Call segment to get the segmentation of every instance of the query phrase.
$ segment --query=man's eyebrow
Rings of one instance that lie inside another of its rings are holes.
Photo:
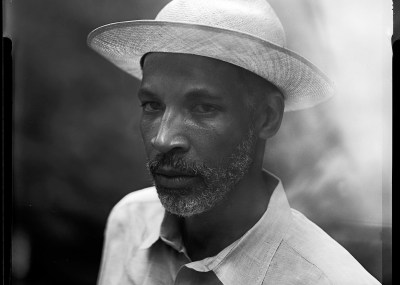
[[[139,88],[139,89],[137,93],[138,98],[141,99],[142,97],[153,98],[155,99],[159,97],[160,96],[156,96],[158,95],[147,88],[143,87]]]
[[[223,97],[222,96],[218,96],[218,93],[215,93],[205,88],[199,88],[195,87],[197,88],[192,88],[186,91],[185,92],[184,99],[190,101],[195,100],[204,99],[215,101],[223,101]],[[138,89],[137,95],[139,99],[158,99],[161,97],[156,94],[156,93],[145,87],[142,87]]]

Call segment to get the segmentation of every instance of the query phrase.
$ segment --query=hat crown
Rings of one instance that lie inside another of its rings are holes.
[[[283,47],[286,45],[285,34],[282,24],[272,8],[266,0],[173,0],[164,7],[157,15],[156,20],[161,21],[169,21],[203,25],[218,28],[227,29],[249,34]]]

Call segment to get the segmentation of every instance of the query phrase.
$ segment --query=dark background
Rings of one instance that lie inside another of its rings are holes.
[[[94,28],[111,22],[154,17],[168,0],[144,0],[138,1],[116,0],[53,0],[19,1],[3,1],[5,12],[5,35],[11,37],[13,44],[13,188],[5,191],[12,191],[13,198],[12,251],[12,267],[13,284],[95,284],[100,262],[104,228],[107,216],[113,205],[129,192],[148,186],[151,182],[144,166],[145,155],[138,129],[140,110],[136,95],[139,82],[110,64],[86,46],[86,35]],[[265,167],[281,178],[293,207],[302,211],[350,251],[368,271],[385,284],[391,284],[391,243],[390,90],[390,36],[386,35],[385,16],[389,12],[377,4],[368,8],[355,8],[343,1],[336,1],[335,7],[306,0],[270,1],[282,20],[287,34],[288,46],[316,63],[335,81],[338,92],[336,98],[311,110],[287,113],[278,136],[267,144]],[[363,21],[368,18],[377,28],[366,33]],[[345,16],[357,10],[360,15],[353,15],[356,21]],[[370,19],[369,15],[378,15],[376,19]],[[336,22],[340,13],[341,21]]]

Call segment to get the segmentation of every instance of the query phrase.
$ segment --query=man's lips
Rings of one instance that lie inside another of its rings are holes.
[[[161,169],[157,169],[155,172],[156,175],[161,175],[169,177],[187,176],[196,176],[187,172],[183,172],[172,168],[159,168]]]
[[[196,179],[200,178],[199,177],[195,175],[170,168],[159,168],[161,169],[157,169],[154,173],[154,177],[156,184],[160,185],[167,188],[183,188],[188,187],[194,183]]]

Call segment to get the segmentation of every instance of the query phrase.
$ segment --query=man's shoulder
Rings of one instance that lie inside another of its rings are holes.
[[[122,198],[114,207],[115,208],[125,207],[133,204],[152,203],[157,202],[158,200],[157,194],[156,190],[154,186],[150,187],[149,187],[133,191]]]
[[[98,284],[118,284],[127,278],[126,269],[126,263],[139,248],[146,242],[153,241],[158,238],[159,228],[164,215],[164,210],[157,197],[156,191],[154,187],[150,187],[141,190],[135,191],[127,195],[123,198],[114,206],[109,215],[107,222],[100,274],[99,280]]]
[[[149,229],[156,228],[161,222],[164,215],[164,210],[158,198],[155,187],[150,187],[132,192],[123,197],[112,209],[108,218],[106,231],[111,235],[114,233],[120,236],[129,234],[131,232],[137,235],[144,232],[148,232]]]
[[[149,187],[143,189],[137,190],[128,194],[119,201],[113,208],[110,214],[110,217],[117,218],[123,220],[126,218],[130,218],[130,214],[136,214],[141,213],[142,218],[145,218],[147,214],[152,214],[155,212],[162,211],[162,206],[158,198],[155,187]]]
[[[380,284],[371,274],[367,272],[353,256],[342,246],[332,238],[328,234],[298,211],[292,208],[292,223],[280,246],[277,254],[282,256],[285,259],[289,259],[289,256],[299,260],[299,264],[303,264],[304,268],[308,268],[308,273],[313,272],[315,280],[326,280],[326,284]],[[301,265],[297,267],[300,269]]]

